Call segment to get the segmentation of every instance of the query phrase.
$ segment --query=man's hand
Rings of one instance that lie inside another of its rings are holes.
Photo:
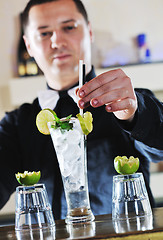
[[[103,105],[107,105],[105,106],[107,112],[113,112],[118,119],[132,121],[132,120],[137,109],[137,100],[132,84],[131,79],[120,69],[115,69],[117,70],[112,70],[104,73],[98,76],[82,86],[77,93],[80,98],[79,102],[78,103],[80,108],[84,108],[89,106],[90,105],[93,107],[99,107]]]

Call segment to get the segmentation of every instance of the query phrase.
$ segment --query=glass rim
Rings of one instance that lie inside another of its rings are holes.
[[[26,185],[28,186],[23,185],[16,187],[16,192],[19,192],[20,190],[24,190],[22,191],[26,190],[30,190],[40,188],[45,189],[45,184],[43,183],[37,183],[39,184],[30,185]]]
[[[132,174],[118,175],[114,175],[113,177],[113,181],[120,180],[128,180],[129,179],[130,180],[134,178],[135,179],[140,177],[144,175],[140,172],[137,172]]]
[[[47,125],[50,130],[52,124],[53,125],[57,122],[54,120],[53,121],[49,121],[48,120]],[[74,117],[71,117],[71,118],[67,120],[72,121],[77,121],[75,120],[79,121],[79,119]],[[59,120],[63,121],[66,121],[66,117],[62,118]]]
[[[77,118],[72,116],[72,117],[67,120],[78,120],[79,122],[79,119]],[[66,121],[67,117],[64,117],[59,120],[63,121]],[[57,121],[54,120],[53,121],[49,121],[46,123],[53,123]]]

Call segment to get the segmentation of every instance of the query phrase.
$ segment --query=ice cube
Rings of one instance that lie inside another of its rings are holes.
[[[66,135],[62,133],[59,129],[58,130],[57,128],[52,136],[53,143],[56,150],[57,151],[61,152],[62,151],[66,148],[67,148],[67,146],[66,141],[67,143]]]
[[[63,141],[61,144],[55,143],[57,144],[54,144],[55,149],[57,154],[63,154],[64,150],[65,152],[68,147],[68,143],[67,145],[66,142]]]
[[[64,165],[64,166],[61,172],[62,176],[66,178],[67,177],[71,175],[73,169],[72,166]]]
[[[72,173],[73,167],[72,165],[66,162],[62,154],[59,154],[58,157],[59,164],[61,173],[63,177],[67,177]]]
[[[63,150],[64,160],[67,163],[72,165],[72,164],[74,165],[79,158],[80,158],[82,153],[81,154],[81,149],[78,145],[72,144],[70,144],[66,146],[68,147]]]
[[[65,178],[64,182],[64,186],[69,192],[76,191],[80,189],[80,185],[78,181],[71,175],[67,178]]]
[[[70,175],[74,170],[74,168],[76,165],[78,161],[78,160],[81,156],[81,150],[79,146],[74,145],[70,144],[71,145],[67,145],[67,147],[61,152],[57,152],[58,160],[60,163],[60,157],[61,159],[61,168],[62,168],[61,172],[64,177],[66,177]]]
[[[67,136],[67,141],[68,143],[72,143],[73,145],[73,143],[78,144],[79,143],[81,139],[81,135],[80,131],[79,131],[75,129],[68,131],[67,135],[66,138]]]
[[[77,161],[73,168],[72,177],[77,180],[75,181],[78,182],[79,185],[84,185],[85,180],[84,171],[84,163],[82,161],[78,161],[78,163]]]

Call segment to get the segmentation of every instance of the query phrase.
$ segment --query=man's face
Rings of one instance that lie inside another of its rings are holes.
[[[73,1],[71,0],[59,0],[59,1],[47,3],[39,5],[32,7],[29,13],[29,22],[25,36],[25,40],[27,48],[31,56],[33,56],[41,69],[44,73],[50,86],[55,89],[60,90],[71,86],[78,81],[78,69],[79,59],[83,59],[86,64],[87,68],[87,73],[91,68],[91,39],[92,35],[90,27],[86,22],[82,15],[78,11]]]

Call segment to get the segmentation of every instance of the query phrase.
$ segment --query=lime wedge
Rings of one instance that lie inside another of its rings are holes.
[[[15,175],[18,182],[22,185],[28,186],[29,185],[33,185],[37,183],[40,179],[41,175],[41,172],[40,171],[36,172],[33,171],[33,172],[24,171],[24,173],[19,173],[19,172],[16,174]]]
[[[131,155],[128,159],[126,156],[119,157],[121,156],[117,156],[114,160],[114,164],[115,170],[119,173],[124,175],[127,174],[132,174],[136,172],[138,170],[139,166],[139,158],[135,158],[132,156]]]
[[[89,112],[85,112],[82,117],[80,113],[76,115],[79,120],[82,130],[85,135],[87,135],[93,130],[93,126],[92,121],[93,121],[92,114]]]
[[[41,110],[37,115],[36,120],[36,125],[39,131],[43,134],[48,135],[50,134],[49,129],[47,125],[47,123],[55,120],[56,113],[53,110],[49,109],[45,109]]]

